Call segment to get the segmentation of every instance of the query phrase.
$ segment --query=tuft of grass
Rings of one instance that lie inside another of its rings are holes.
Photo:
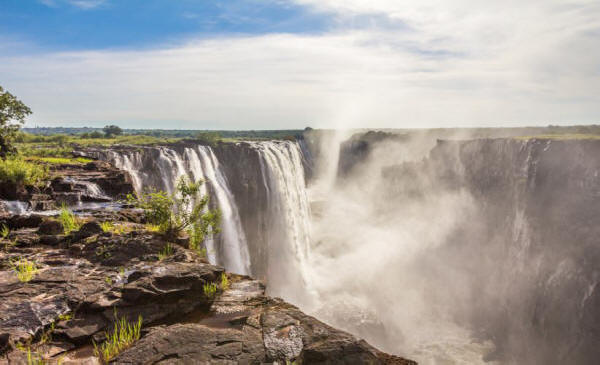
[[[0,161],[0,181],[26,185],[41,186],[49,179],[49,171],[47,167],[42,165],[26,161],[17,157],[12,157]]]
[[[229,289],[230,285],[227,275],[224,273],[222,273],[221,276],[221,289],[225,291],[225,290]]]
[[[145,225],[145,229],[150,232],[156,232],[154,233],[160,232],[160,226],[158,225],[148,223]]]
[[[102,344],[98,345],[93,341],[94,351],[94,355],[98,357],[102,362],[106,364],[108,363],[124,350],[132,346],[140,338],[142,322],[142,315],[138,316],[137,322],[131,323],[128,322],[125,317],[118,319],[115,313],[115,320],[113,332],[106,332],[106,339]]]
[[[173,248],[171,244],[172,243],[167,243],[163,249],[158,255],[159,260],[161,260],[161,261],[168,257],[173,255]]]
[[[6,239],[10,233],[10,229],[4,224],[2,224],[2,227],[0,229],[0,236],[4,239]]]
[[[107,221],[100,223],[103,233],[104,232],[112,232],[114,228],[114,224],[112,222]]]
[[[41,356],[31,351],[31,348],[27,347],[27,365],[46,365],[47,363]]]
[[[66,322],[72,319],[73,318],[73,314],[71,313],[65,313],[67,314],[62,314],[58,316],[58,318],[60,321],[64,321]]]
[[[33,279],[37,271],[37,268],[34,262],[23,258],[20,258],[19,260],[12,262],[12,267],[16,274],[19,281],[23,282],[27,282]]]
[[[67,234],[71,233],[71,232],[79,230],[81,226],[80,220],[76,217],[72,211],[70,211],[63,203],[59,216],[59,220],[63,227],[64,233]]]
[[[210,299],[212,299],[215,295],[217,291],[217,285],[214,283],[205,283],[203,286],[203,291],[206,297]]]

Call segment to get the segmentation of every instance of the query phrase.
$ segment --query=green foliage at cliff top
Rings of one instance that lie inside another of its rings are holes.
[[[0,161],[0,181],[5,182],[5,181],[27,185],[41,185],[49,178],[48,167],[35,163],[26,161],[20,158],[10,157]]]

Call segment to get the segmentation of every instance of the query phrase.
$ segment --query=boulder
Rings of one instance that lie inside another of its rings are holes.
[[[103,232],[102,228],[99,223],[95,221],[91,221],[84,224],[83,224],[77,233],[77,237],[80,238],[86,238]]]
[[[38,232],[39,234],[48,235],[58,235],[63,233],[64,229],[62,225],[59,221],[52,219],[45,219],[39,226]]]

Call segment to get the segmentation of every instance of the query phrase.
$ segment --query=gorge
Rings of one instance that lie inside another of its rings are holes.
[[[350,136],[328,133],[307,132],[302,140],[226,143],[213,146],[183,143],[159,147],[116,148],[84,151],[85,155],[109,161],[130,173],[138,190],[148,187],[171,191],[180,176],[206,180],[206,187],[223,216],[223,231],[209,246],[209,260],[235,273],[248,274],[264,281],[270,295],[279,296],[332,325],[348,331],[389,352],[403,355],[425,364],[456,363],[563,363],[592,364],[597,359],[600,321],[598,279],[598,217],[600,213],[600,143],[596,140],[565,140],[513,138],[443,140],[414,136],[365,133]]]

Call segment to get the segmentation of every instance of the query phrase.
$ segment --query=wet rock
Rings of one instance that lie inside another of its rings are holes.
[[[9,229],[14,230],[25,228],[37,228],[41,223],[44,217],[34,214],[29,215],[14,215],[4,219],[0,219],[0,225],[5,224]]]
[[[38,232],[39,234],[48,235],[56,235],[61,234],[65,231],[62,225],[59,221],[52,219],[45,219],[39,226]]]
[[[95,221],[91,221],[84,224],[83,225],[79,230],[76,235],[79,238],[86,238],[103,232],[102,228],[99,223]]]
[[[63,192],[59,193],[55,193],[53,197],[55,201],[57,206],[65,205],[69,206],[73,206],[76,205],[81,202],[81,193],[79,192]]]

